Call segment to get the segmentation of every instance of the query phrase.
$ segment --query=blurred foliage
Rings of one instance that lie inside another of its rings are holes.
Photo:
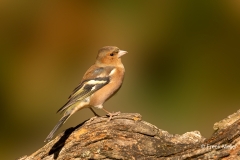
[[[143,115],[143,119],[163,129],[175,134],[181,134],[188,131],[198,130],[206,137],[211,136],[213,123],[225,117],[239,109],[240,82],[240,53],[240,1],[113,1],[107,0],[97,1],[18,1],[0,1],[0,37],[1,105],[1,159],[14,159],[25,154],[29,154],[44,145],[43,141],[57,121],[62,116],[54,114],[66,101],[68,96],[81,79],[86,69],[94,63],[98,48],[108,45],[113,45],[130,52],[122,58],[126,69],[125,81],[120,92],[104,105],[108,110],[126,112],[136,112]],[[71,117],[67,123],[61,128],[59,132],[69,127],[74,126],[93,116],[89,110],[85,109]],[[104,112],[97,110],[99,114],[104,115]]]

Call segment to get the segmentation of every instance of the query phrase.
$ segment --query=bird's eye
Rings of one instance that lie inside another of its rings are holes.
[[[111,53],[110,56],[113,56],[114,54],[115,53]]]

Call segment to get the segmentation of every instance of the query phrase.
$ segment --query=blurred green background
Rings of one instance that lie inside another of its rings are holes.
[[[213,133],[212,127],[214,123],[237,111],[240,104],[240,53],[240,1],[166,1],[112,1],[108,0],[96,1],[13,1],[0,1],[0,50],[1,56],[0,61],[1,81],[1,122],[0,142],[1,159],[15,159],[24,155],[29,155],[44,145],[44,140],[61,116],[55,113],[66,101],[73,89],[77,86],[86,70],[94,63],[99,48],[108,45],[114,45],[129,52],[122,59],[126,69],[125,81],[119,93],[105,104],[105,108],[111,111],[132,112],[140,113],[144,120],[156,125],[156,126],[173,134],[180,134],[190,131],[199,130],[203,136],[208,137]],[[58,133],[68,128],[76,125],[93,116],[89,109],[84,109],[70,118]],[[96,110],[100,115],[104,115],[104,111]]]

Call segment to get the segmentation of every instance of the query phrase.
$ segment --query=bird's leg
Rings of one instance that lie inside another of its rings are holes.
[[[93,112],[96,117],[101,117],[90,107],[89,109]]]
[[[112,118],[114,116],[116,116],[120,114],[120,112],[118,112],[112,113],[103,108],[101,109],[106,112],[109,117],[110,118],[106,121],[109,122]]]
[[[90,107],[89,109],[93,112],[95,116],[89,119],[88,122],[89,123],[90,123],[95,119],[98,117],[101,117]]]

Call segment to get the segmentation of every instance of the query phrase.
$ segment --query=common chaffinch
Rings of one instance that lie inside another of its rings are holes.
[[[128,52],[121,50],[114,46],[105,46],[98,51],[98,53],[95,64],[90,67],[86,72],[83,77],[79,85],[74,89],[67,102],[64,106],[60,108],[57,112],[64,112],[63,116],[56,125],[50,133],[45,140],[45,142],[51,140],[54,134],[66,121],[70,116],[79,110],[85,108],[90,108],[93,113],[97,115],[92,108],[93,107],[100,109],[108,113],[109,117],[108,121],[111,120],[112,116],[117,115],[114,113],[112,113],[103,108],[103,104],[117,92],[120,88],[123,82],[125,69],[121,61],[121,57]]]

